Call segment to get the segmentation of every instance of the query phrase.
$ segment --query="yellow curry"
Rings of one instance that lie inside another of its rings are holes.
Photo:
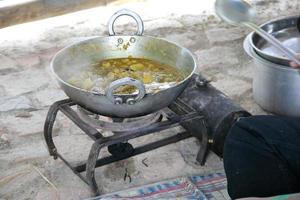
[[[112,82],[116,80],[121,78],[128,77],[142,81],[144,83],[147,92],[153,92],[168,88],[184,79],[184,77],[181,72],[177,69],[168,65],[152,60],[141,58],[135,58],[130,57],[126,58],[120,58],[103,60],[88,67],[83,71],[77,73],[69,78],[67,82],[75,86],[83,89],[96,91],[103,92],[108,85]],[[133,93],[136,89],[132,86],[125,86],[118,89],[116,93]]]

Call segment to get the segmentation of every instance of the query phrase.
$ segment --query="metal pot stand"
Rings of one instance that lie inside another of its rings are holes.
[[[201,165],[205,165],[205,161],[209,148],[211,139],[209,135],[204,117],[187,105],[178,99],[170,106],[161,110],[162,114],[164,118],[161,117],[151,124],[130,131],[118,132],[112,136],[105,137],[95,128],[80,118],[78,114],[74,109],[75,103],[69,99],[55,102],[50,108],[45,122],[44,131],[44,135],[49,153],[55,159],[59,158],[77,175],[85,182],[88,184],[95,195],[99,195],[101,191],[95,179],[95,168],[99,167],[137,155],[189,138],[194,137],[200,141],[201,146],[196,159]],[[66,116],[72,121],[86,134],[94,141],[89,154],[87,162],[72,166],[58,151],[54,143],[52,134],[54,122],[55,122],[58,111],[62,112]],[[163,134],[161,131],[180,126],[187,127],[191,124],[197,124],[197,131],[190,132],[186,130],[169,137],[137,147],[133,147],[128,141],[138,137],[156,133]],[[98,159],[101,149],[107,147],[111,155],[109,156]],[[86,171],[86,178],[80,173]]]

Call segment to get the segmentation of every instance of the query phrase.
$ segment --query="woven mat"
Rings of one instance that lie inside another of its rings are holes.
[[[129,189],[93,198],[93,200],[129,200],[133,199],[138,200],[171,199],[204,200],[231,200],[227,193],[226,187],[227,185],[226,178],[224,173],[215,173],[205,176],[197,175],[186,177],[181,177],[170,180],[155,183],[139,187]]]

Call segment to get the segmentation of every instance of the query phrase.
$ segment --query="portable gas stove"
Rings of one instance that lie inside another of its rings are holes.
[[[155,113],[143,117],[127,119],[113,118],[111,122],[103,119],[107,118],[90,112],[79,106],[70,99],[55,102],[50,108],[46,120],[44,128],[44,135],[50,155],[55,159],[59,158],[77,175],[85,182],[89,185],[92,190],[96,195],[101,194],[95,179],[95,168],[99,167],[159,148],[191,137],[197,138],[200,142],[201,146],[196,158],[200,165],[204,165],[206,157],[210,147],[219,155],[222,156],[222,149],[225,136],[232,124],[238,117],[250,115],[234,103],[222,93],[210,86],[207,81],[200,76],[194,75],[192,80],[181,96],[169,106]],[[52,133],[53,127],[58,111],[61,112],[72,121],[86,134],[94,141],[92,146],[86,163],[75,166],[72,166],[58,151],[53,141]],[[136,147],[132,146],[129,141],[142,136],[159,134],[163,134],[161,131],[173,128],[179,126],[183,127],[184,132],[177,132],[172,136],[168,136],[162,139]],[[101,149],[106,147],[111,155],[106,157],[99,156]],[[110,136],[105,136],[101,134],[101,130],[109,130],[114,134]],[[81,173],[86,171],[85,178]]]

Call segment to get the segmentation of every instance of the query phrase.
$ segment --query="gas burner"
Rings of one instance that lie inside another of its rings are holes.
[[[170,106],[150,115],[137,118],[128,118],[124,119],[120,118],[109,118],[92,113],[80,107],[70,99],[59,101],[53,104],[50,108],[45,122],[44,131],[44,135],[50,155],[55,159],[59,158],[77,175],[90,186],[95,195],[101,194],[100,193],[94,174],[96,168],[140,154],[192,137],[194,137],[200,141],[201,147],[196,158],[200,165],[204,165],[208,151],[211,150],[221,157],[222,157],[225,138],[232,125],[241,117],[247,117],[251,115],[221,92],[213,87],[200,75],[194,74],[189,84],[182,93]],[[76,166],[71,165],[58,151],[53,141],[52,134],[53,127],[58,111],[61,112],[77,125],[80,129],[94,141],[92,146],[86,163],[79,164]],[[181,125],[184,131],[180,132],[173,131],[174,135],[149,143],[134,148],[129,142],[136,138],[152,134],[164,134],[163,130],[167,130]],[[106,148],[111,155],[98,159],[101,149]],[[101,134],[102,131],[109,130],[114,134],[108,136]],[[86,171],[85,177],[81,173]]]
[[[78,106],[70,99],[55,102],[50,108],[46,120],[44,128],[44,135],[50,155],[55,159],[59,158],[77,175],[90,186],[95,195],[100,195],[100,190],[95,179],[95,168],[109,164],[118,161],[168,145],[191,137],[195,137],[202,143],[196,159],[202,165],[204,165],[209,146],[209,138],[204,117],[182,102],[178,99],[169,107],[163,109],[156,113],[137,118],[126,119],[114,118],[104,122],[104,117],[96,115]],[[80,164],[76,166],[71,165],[58,151],[53,141],[52,134],[53,127],[58,111],[60,111],[72,121],[86,134],[94,141],[92,146],[86,163]],[[142,146],[134,147],[128,141],[151,134],[164,134],[161,131],[180,126],[184,128],[193,127],[192,123],[197,126],[193,130],[188,132],[186,128],[183,132],[176,133],[172,136],[166,137],[157,141],[141,145]],[[100,150],[107,146],[110,156],[98,159]],[[105,136],[100,133],[101,130],[112,130],[114,134],[110,136]],[[86,177],[80,174],[86,170]]]
[[[107,131],[118,132],[131,131],[145,127],[146,127],[152,124],[161,120],[163,116],[163,114],[161,111],[144,116],[140,117],[132,118],[110,118],[108,117],[95,114],[79,106],[77,106],[78,114],[81,119],[82,120],[86,123],[95,128]]]

